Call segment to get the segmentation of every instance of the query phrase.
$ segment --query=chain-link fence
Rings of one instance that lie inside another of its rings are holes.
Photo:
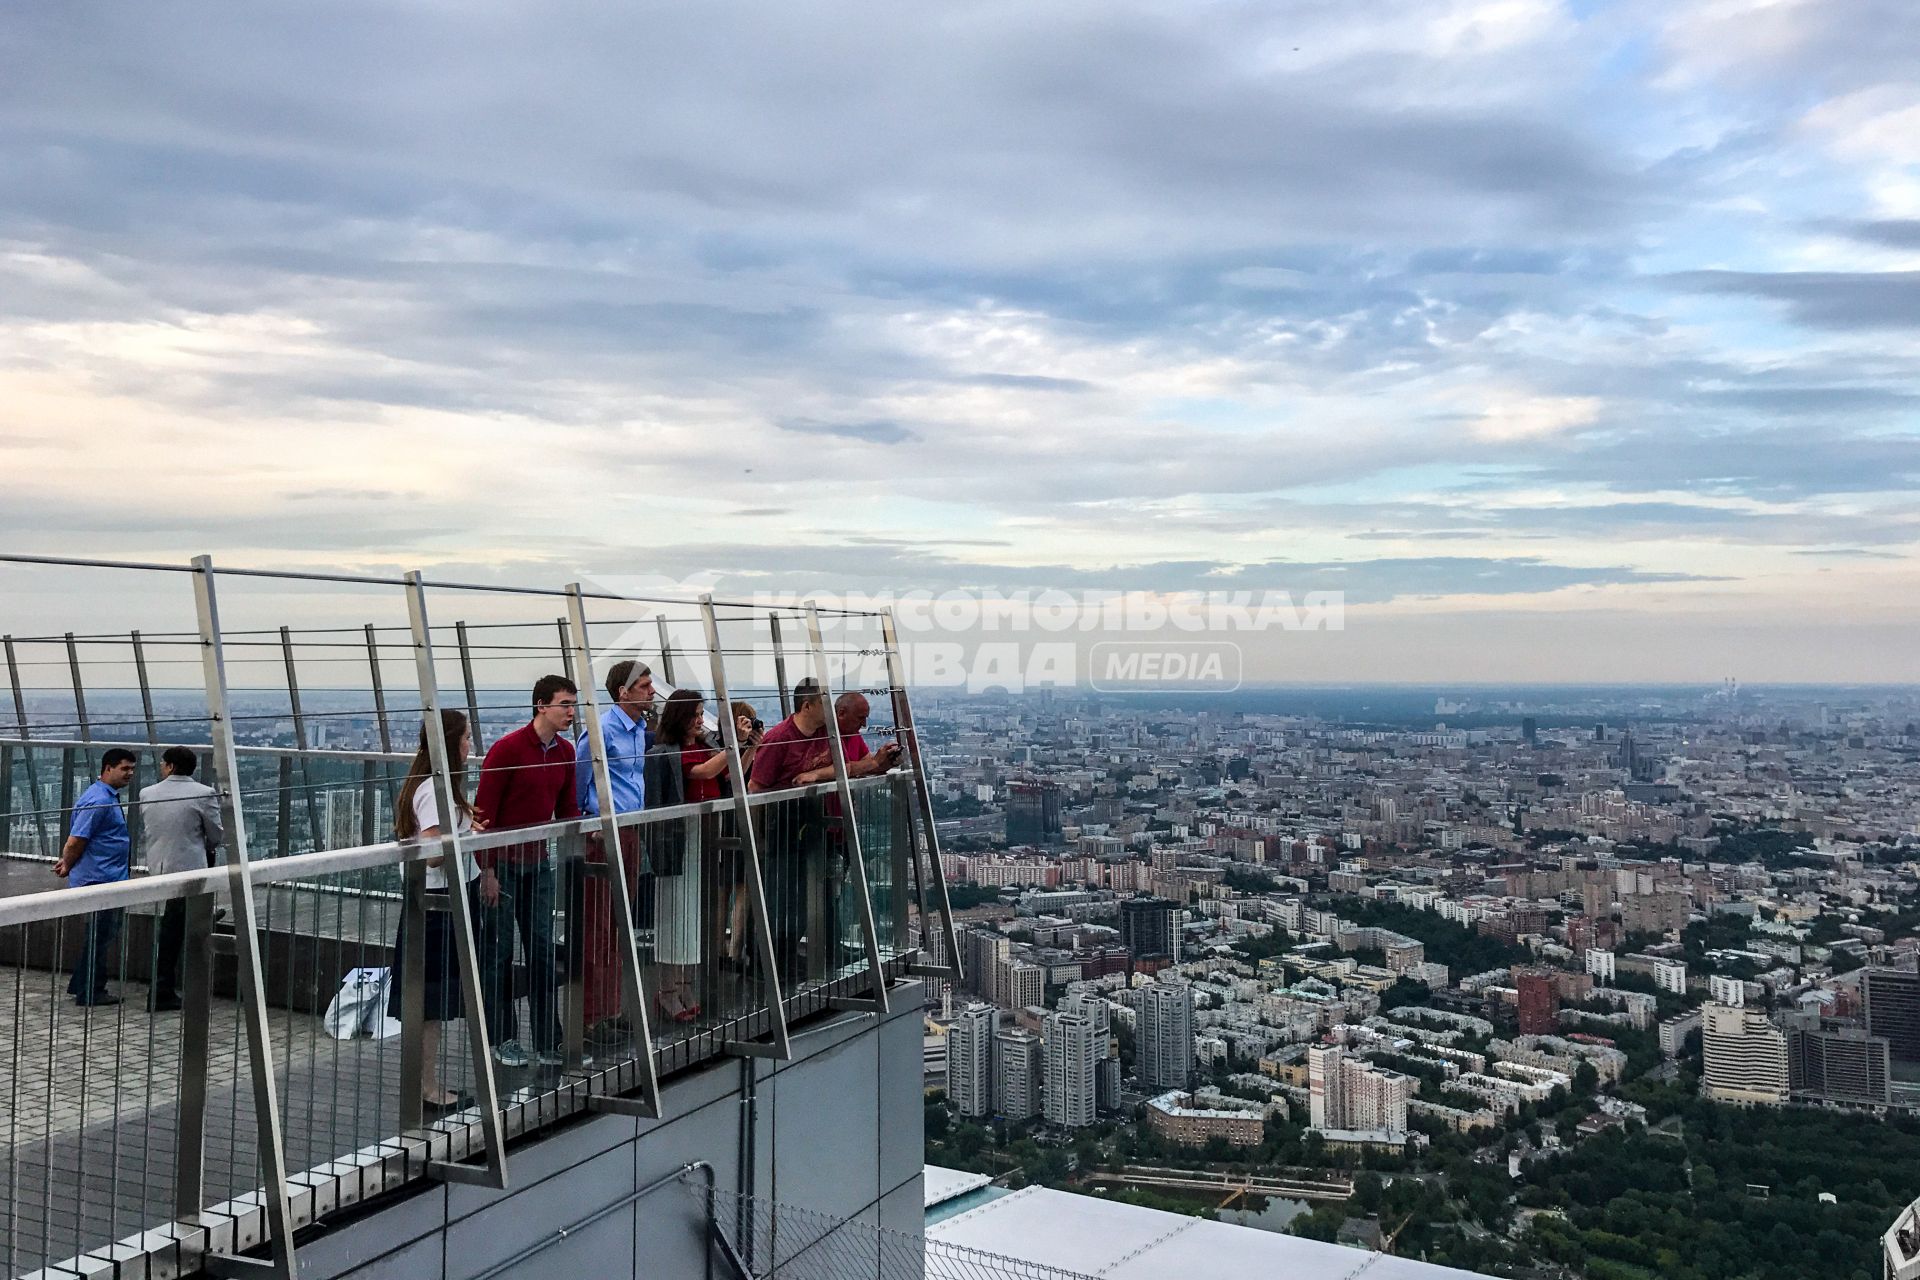
[[[760,1197],[698,1187],[693,1194],[703,1199],[712,1197],[712,1219],[718,1238],[715,1243],[742,1280],[1093,1280],[1082,1274],[926,1238],[921,1232],[900,1231],[858,1218],[846,1219]]]

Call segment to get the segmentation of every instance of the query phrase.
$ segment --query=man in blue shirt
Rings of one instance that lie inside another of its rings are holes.
[[[133,781],[137,756],[125,748],[112,748],[103,753],[100,777],[76,800],[69,835],[53,870],[75,887],[128,880],[132,839],[117,794]],[[119,933],[122,911],[111,908],[90,914],[81,952],[68,987],[78,1006],[116,1005],[120,998],[108,992],[106,985],[112,950]]]
[[[651,716],[655,693],[650,668],[631,659],[614,664],[607,674],[607,690],[615,704],[603,711],[601,721],[616,814],[644,809],[644,757],[652,741],[646,720]],[[596,776],[590,751],[580,750],[576,752],[577,790],[582,814],[598,815],[601,811],[596,790]]]
[[[652,740],[649,726],[655,694],[650,668],[632,659],[615,663],[607,672],[606,689],[614,704],[602,711],[601,722],[615,813],[635,812],[645,808],[644,758]],[[610,1050],[632,1034],[622,1017],[622,993],[609,887],[604,881],[576,882],[570,887],[585,920],[583,953],[571,958],[583,968],[583,1018],[593,1043]],[[637,829],[627,828],[620,833],[629,894],[642,947],[651,926],[650,896],[651,878],[641,881]],[[602,814],[591,750],[583,742],[576,748],[576,790],[582,814]],[[587,857],[594,862],[605,861],[605,846],[598,832],[587,835]]]

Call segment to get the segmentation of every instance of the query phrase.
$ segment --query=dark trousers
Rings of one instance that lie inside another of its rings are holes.
[[[804,800],[772,806],[763,828],[762,873],[774,945],[776,971],[786,991],[805,978],[821,978],[833,967],[837,953],[837,924],[834,897],[828,887],[828,863],[822,811],[816,800]],[[802,961],[802,938],[805,942],[805,965]]]
[[[177,1000],[185,940],[187,902],[181,898],[166,902],[158,923],[150,999],[154,1002],[171,1002]]]
[[[123,911],[119,909],[109,909],[89,914],[80,954],[68,986],[69,993],[83,1004],[107,994],[106,982],[112,971],[114,949],[120,930]]]
[[[157,928],[154,963],[151,985],[150,1002],[170,1002],[178,999],[186,930],[187,900],[175,899],[165,903]],[[213,866],[210,855],[206,865]]]
[[[529,864],[498,863],[494,870],[502,888],[500,902],[485,910],[482,921],[483,1000],[491,1041],[498,1045],[518,1038],[518,1020],[514,992],[514,935],[517,928],[526,961],[531,1043],[536,1052],[557,1050],[562,1038],[559,1010],[559,977],[554,936],[555,866],[550,858]]]

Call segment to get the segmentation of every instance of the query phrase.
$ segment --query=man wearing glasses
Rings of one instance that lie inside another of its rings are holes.
[[[523,1067],[533,1058],[545,1067],[561,1065],[560,981],[554,943],[555,867],[544,839],[478,852],[475,858],[481,868],[483,1001],[495,1058],[502,1066]],[[533,685],[531,722],[497,740],[485,755],[474,805],[476,825],[493,832],[578,818],[574,751],[568,734],[577,709],[577,685],[562,675],[547,675]],[[513,936],[516,925],[526,962],[532,1055],[519,1039],[513,977]]]

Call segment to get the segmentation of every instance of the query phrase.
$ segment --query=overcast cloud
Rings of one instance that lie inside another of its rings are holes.
[[[474,568],[539,576],[720,573],[719,588],[844,581],[852,588],[1346,589],[1366,639],[1249,665],[1270,678],[1616,678],[1637,633],[1642,678],[1920,679],[1920,373],[1920,18],[1906,0],[1423,0],[1156,4],[526,5],[503,4],[11,5],[0,29],[0,545],[24,551],[292,565]]]

